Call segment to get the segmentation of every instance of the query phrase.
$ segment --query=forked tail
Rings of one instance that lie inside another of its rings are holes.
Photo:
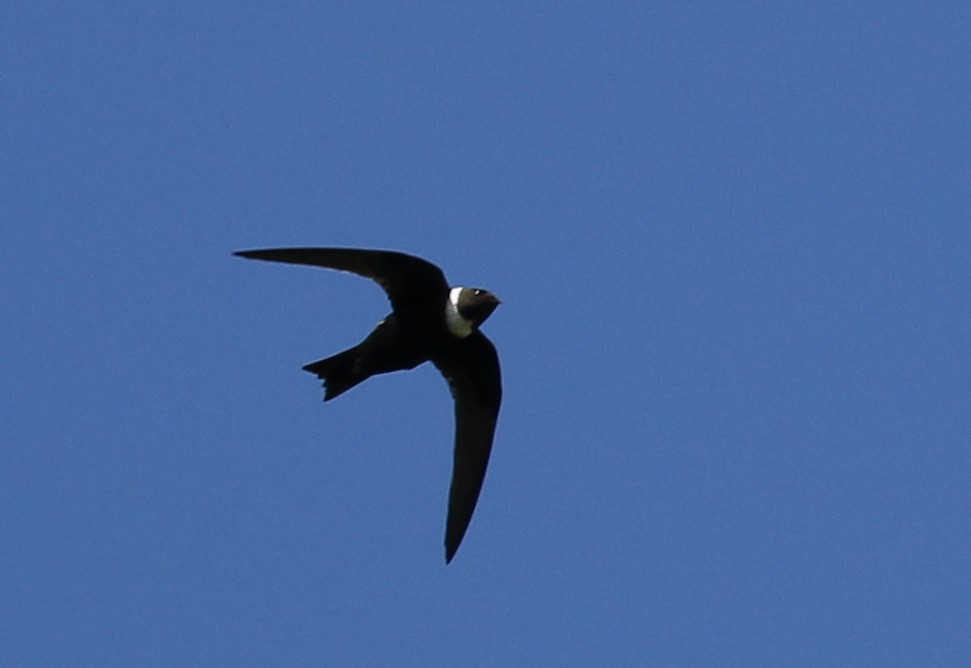
[[[306,365],[302,369],[314,374],[323,381],[325,390],[324,401],[330,400],[345,392],[366,379],[367,375],[362,373],[358,359],[358,346],[329,357]]]

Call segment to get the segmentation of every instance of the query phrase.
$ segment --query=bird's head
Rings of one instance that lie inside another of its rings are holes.
[[[470,329],[479,327],[492,313],[501,302],[495,295],[485,289],[464,287],[456,287],[451,290],[449,297],[450,305]]]

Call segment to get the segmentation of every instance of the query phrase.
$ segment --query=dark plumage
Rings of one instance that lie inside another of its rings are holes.
[[[374,280],[386,291],[393,309],[359,345],[302,367],[323,380],[327,402],[374,375],[411,368],[430,360],[448,381],[455,405],[455,433],[454,460],[445,535],[446,563],[452,560],[471,521],[488,465],[501,399],[500,369],[496,349],[478,328],[501,302],[489,291],[473,288],[449,287],[440,268],[420,258],[394,251],[335,248],[285,248],[241,251],[234,255],[254,259],[316,266],[351,272]]]

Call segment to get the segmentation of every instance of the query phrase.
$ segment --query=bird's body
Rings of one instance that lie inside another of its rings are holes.
[[[318,376],[325,384],[325,402],[334,398],[374,375],[413,368],[427,361],[432,361],[448,381],[455,403],[456,422],[454,462],[445,539],[446,561],[451,561],[466,531],[477,501],[489,459],[501,398],[500,368],[495,348],[478,328],[498,306],[499,300],[488,291],[474,288],[449,287],[441,270],[423,259],[393,251],[335,248],[286,248],[236,252],[239,257],[316,266],[352,272],[375,280],[387,293],[393,309],[361,343],[335,355],[306,365],[304,369]]]

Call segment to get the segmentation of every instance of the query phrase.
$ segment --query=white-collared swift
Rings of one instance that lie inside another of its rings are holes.
[[[413,368],[430,360],[447,380],[454,400],[455,420],[454,460],[448,504],[445,539],[446,564],[452,560],[466,532],[476,506],[488,464],[501,401],[501,374],[496,348],[479,328],[501,302],[493,293],[480,288],[450,287],[441,268],[423,259],[396,251],[345,248],[319,248],[306,247],[239,251],[233,254],[246,258],[315,266],[350,272],[375,280],[386,292],[393,309],[361,343],[342,352],[302,367],[324,381],[324,402],[334,398],[374,375]]]

